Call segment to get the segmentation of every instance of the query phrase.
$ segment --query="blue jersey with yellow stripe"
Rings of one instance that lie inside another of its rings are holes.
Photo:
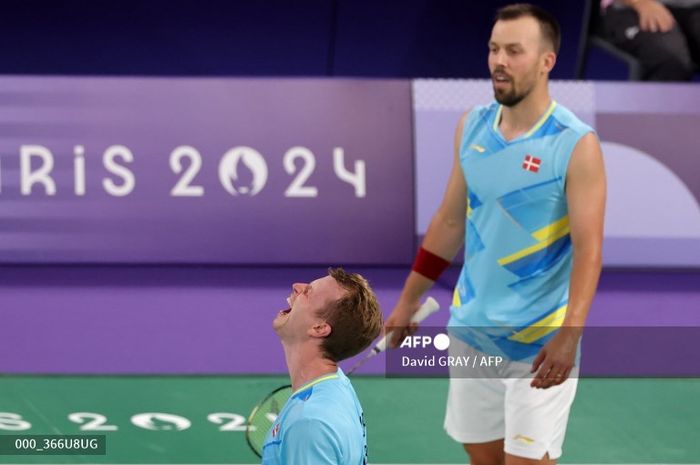
[[[553,101],[538,123],[528,132],[510,141],[505,141],[498,128],[503,107],[495,102],[489,106],[475,108],[466,119],[459,149],[460,160],[468,189],[468,205],[466,219],[465,261],[454,294],[451,308],[450,331],[482,351],[505,356],[513,360],[531,360],[561,324],[567,308],[572,255],[565,187],[567,168],[573,149],[581,137],[592,130],[567,109]]]
[[[309,383],[294,392],[281,411],[267,435],[263,446],[262,465],[367,465],[367,445],[364,415],[358,399],[349,379],[339,368],[336,373],[324,376]]]

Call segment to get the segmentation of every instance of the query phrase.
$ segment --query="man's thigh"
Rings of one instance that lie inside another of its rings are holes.
[[[444,426],[446,431],[454,440],[464,444],[492,442],[504,438],[505,430],[505,417],[504,404],[506,392],[506,385],[495,370],[487,371],[478,368],[474,369],[467,367],[462,368],[450,367],[450,378]],[[484,355],[456,337],[451,336],[450,340],[449,353],[450,357],[478,357]]]
[[[691,8],[671,8],[671,10],[684,33],[694,62],[696,65],[700,65],[700,7],[695,7]]]
[[[551,387],[547,389],[535,389],[530,386],[531,379],[523,378],[513,378],[506,380],[507,386],[505,404],[505,422],[506,428],[504,445],[506,453],[516,456],[536,460],[540,460],[548,454],[550,459],[555,460],[561,456],[570,410],[576,392],[578,381],[578,369],[574,369],[568,380],[560,385]]]

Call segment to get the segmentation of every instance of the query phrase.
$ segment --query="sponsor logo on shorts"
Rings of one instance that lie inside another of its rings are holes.
[[[535,443],[535,440],[526,436],[518,434],[519,435],[514,436],[514,440],[523,442],[524,443],[529,445]]]

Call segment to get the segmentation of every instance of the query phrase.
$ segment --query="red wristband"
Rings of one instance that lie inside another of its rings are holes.
[[[412,270],[435,282],[443,271],[448,267],[450,262],[421,247],[420,247],[413,264]]]

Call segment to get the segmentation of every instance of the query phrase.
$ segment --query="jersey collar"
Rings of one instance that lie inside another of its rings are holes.
[[[534,126],[527,132],[521,135],[509,142],[528,138],[532,136],[537,130],[541,128],[554,111],[558,102],[552,100],[551,104],[545,112],[540,118]],[[499,125],[502,114],[503,106],[500,103],[496,112],[494,120],[492,130],[497,134],[503,139],[503,137],[499,129]]]
[[[308,389],[317,384],[331,379],[335,379],[339,377],[338,372],[326,375],[325,375],[315,379],[304,385],[297,390],[292,394],[293,396],[303,391]]]

